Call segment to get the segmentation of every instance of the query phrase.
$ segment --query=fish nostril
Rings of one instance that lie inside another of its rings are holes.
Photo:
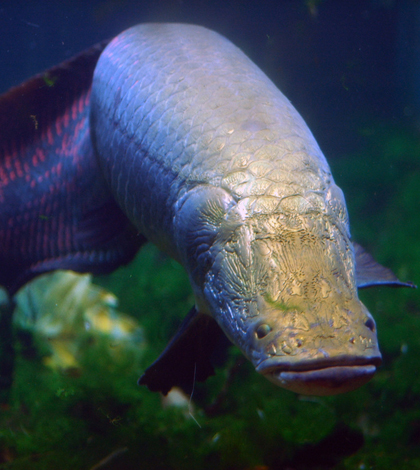
[[[272,329],[271,328],[268,324],[262,323],[264,324],[260,324],[256,330],[256,334],[258,339],[261,339],[268,335],[268,333],[270,333]]]
[[[368,318],[365,323],[364,323],[367,328],[369,328],[373,333],[375,329],[375,326],[374,321],[370,318]]]

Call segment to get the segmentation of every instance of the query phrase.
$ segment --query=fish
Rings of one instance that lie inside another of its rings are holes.
[[[152,242],[186,269],[196,302],[161,355],[144,373],[138,383],[165,394],[173,387],[204,380],[214,373],[212,356],[225,337],[238,347],[259,373],[278,386],[303,395],[330,395],[354,390],[372,379],[381,361],[374,319],[358,297],[358,289],[375,285],[414,286],[401,281],[352,240],[344,194],[335,183],[325,156],[299,113],[277,87],[237,46],[216,32],[200,26],[183,24],[148,23],[135,26],[0,96],[0,281],[12,296],[27,281],[44,272],[61,269],[104,274],[130,261],[146,241]]]

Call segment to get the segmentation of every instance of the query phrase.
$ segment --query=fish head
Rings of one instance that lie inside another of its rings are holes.
[[[354,250],[349,236],[346,211],[330,211],[272,211],[268,213],[252,213],[249,208],[250,202],[245,200],[246,208],[237,203],[226,213],[221,210],[211,242],[203,242],[209,239],[207,221],[217,213],[213,208],[206,212],[214,215],[205,217],[207,230],[196,224],[195,228],[200,237],[189,256],[190,276],[197,300],[197,309],[213,316],[229,338],[253,364],[258,372],[277,385],[300,394],[315,395],[331,395],[354,390],[371,379],[381,361],[374,320],[358,297],[355,276],[355,263]]]
[[[276,213],[259,217],[251,217],[233,233],[216,255],[212,267],[207,273],[204,293],[213,315],[229,337],[253,364],[258,372],[277,385],[300,394],[315,395],[331,395],[354,390],[371,379],[381,361],[374,319],[358,297],[356,284],[354,251],[345,226],[326,214],[317,217],[295,214]]]

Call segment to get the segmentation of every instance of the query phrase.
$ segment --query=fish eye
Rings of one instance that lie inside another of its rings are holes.
[[[373,332],[374,332],[375,326],[374,321],[370,318],[368,318],[365,323],[364,323],[367,328],[368,328]]]
[[[256,334],[258,339],[261,339],[268,335],[268,334],[272,329],[268,324],[262,323],[264,324],[260,324],[256,330]]]

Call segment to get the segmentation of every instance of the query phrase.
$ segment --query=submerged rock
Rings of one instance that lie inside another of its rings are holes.
[[[13,321],[15,327],[31,332],[39,343],[49,344],[49,352],[44,359],[45,364],[55,369],[78,368],[80,359],[86,349],[94,347],[98,342],[108,344],[110,356],[117,358],[125,349],[144,349],[144,336],[142,328],[135,319],[117,310],[118,300],[114,294],[92,283],[92,276],[88,274],[77,274],[71,271],[58,271],[40,277],[25,285],[15,296],[16,306]]]

